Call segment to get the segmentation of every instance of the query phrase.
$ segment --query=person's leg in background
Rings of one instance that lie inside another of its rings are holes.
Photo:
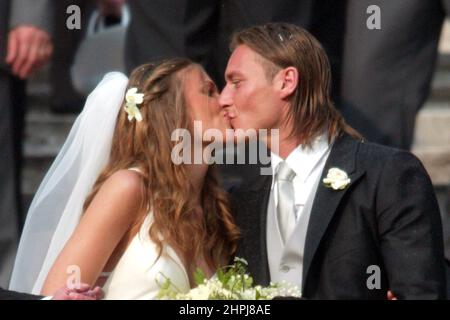
[[[50,69],[50,80],[52,88],[51,105],[51,111],[58,113],[76,113],[80,112],[83,106],[85,97],[75,91],[72,85],[70,74],[70,68],[78,46],[87,26],[85,22],[94,6],[90,0],[60,0],[55,2],[53,6],[55,23],[54,34],[54,54]],[[70,30],[66,28],[66,20],[68,16],[66,12],[68,6],[75,4],[80,7],[82,20],[82,30]]]
[[[348,0],[346,16],[346,30],[343,49],[343,59],[341,83],[341,91],[339,105],[347,121],[370,141],[405,149],[409,149],[412,143],[416,115],[429,93],[431,80],[436,60],[438,43],[444,15],[444,11],[440,0],[423,1],[419,0]],[[381,29],[368,30],[366,22],[370,15],[366,9],[371,5],[379,5],[381,16]]]
[[[212,66],[211,56],[213,55],[215,40],[218,32],[219,2],[207,0],[196,1],[186,0],[167,1],[157,0],[148,1],[140,0],[128,1],[132,18],[128,29],[125,50],[126,64],[129,71],[141,64],[176,57],[187,57],[201,64],[215,77],[215,73]]]
[[[12,77],[6,72],[0,70],[0,113],[2,116],[0,118],[0,263],[0,287],[7,287],[14,261],[19,237],[18,216],[18,200],[17,195],[18,185],[17,176],[18,169],[15,155],[16,153],[15,147],[14,120],[12,102]]]
[[[311,25],[309,31],[315,36],[325,49],[330,62],[332,74],[332,96],[335,101],[338,99],[340,90],[340,81],[342,70],[342,54],[345,29],[345,19],[344,19],[347,1],[323,0],[315,1],[312,13]]]
[[[23,227],[26,213],[24,211],[22,195],[22,176],[23,154],[24,128],[27,98],[26,97],[26,81],[10,76],[10,98],[11,108],[10,112],[12,117],[12,129],[14,148],[13,152],[14,158],[15,191],[17,207],[17,218],[19,235]]]
[[[413,0],[408,1],[396,0],[383,1],[361,0],[349,0],[346,19],[346,27],[340,106],[348,122],[365,136],[367,140],[405,149],[410,149],[413,138],[416,115],[429,95],[432,77],[435,68],[441,29],[444,17],[450,6],[450,0],[431,0],[427,1]],[[370,5],[379,5],[381,15],[381,30],[370,30],[365,26],[369,14],[365,12]],[[450,220],[448,216],[443,216],[444,240],[445,253],[448,264],[448,286],[450,291]]]

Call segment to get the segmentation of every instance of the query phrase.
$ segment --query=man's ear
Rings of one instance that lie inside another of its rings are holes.
[[[277,80],[277,87],[281,99],[285,99],[291,95],[297,89],[299,81],[299,75],[298,70],[294,67],[287,67],[287,68],[280,70],[276,76]]]

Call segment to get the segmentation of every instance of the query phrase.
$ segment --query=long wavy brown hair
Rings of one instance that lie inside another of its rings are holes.
[[[229,49],[233,50],[240,45],[245,45],[257,53],[263,58],[261,62],[266,74],[266,78],[271,81],[279,70],[292,66],[299,71],[299,83],[297,89],[290,97],[291,107],[285,120],[294,124],[290,137],[297,137],[301,144],[310,145],[314,138],[326,131],[330,142],[333,137],[345,132],[358,139],[362,139],[361,135],[346,123],[340,113],[335,107],[331,97],[331,70],[329,60],[321,44],[305,29],[289,23],[269,23],[262,25],[249,27],[233,33]]]
[[[139,107],[143,120],[140,122],[128,120],[126,112],[119,112],[112,143],[109,163],[99,176],[84,204],[85,211],[102,185],[111,175],[119,170],[134,167],[139,168],[142,174],[144,186],[143,201],[141,205],[142,217],[151,209],[155,219],[149,231],[151,239],[158,245],[160,256],[163,249],[163,241],[179,249],[182,253],[188,268],[195,268],[195,261],[203,257],[211,268],[215,268],[231,257],[236,249],[239,233],[233,219],[226,194],[219,185],[214,166],[208,168],[201,194],[201,203],[203,215],[196,214],[196,204],[194,194],[198,194],[200,190],[193,190],[185,164],[175,165],[171,158],[171,152],[177,141],[171,141],[171,134],[177,129],[189,129],[191,121],[188,115],[188,105],[184,95],[183,74],[194,68],[202,68],[188,59],[174,59],[154,64],[146,64],[138,67],[131,73],[127,89],[136,87],[140,93],[144,93],[144,101]]]

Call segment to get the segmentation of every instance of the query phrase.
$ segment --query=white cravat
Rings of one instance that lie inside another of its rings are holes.
[[[271,153],[271,164],[274,174],[274,178],[272,182],[271,191],[273,195],[275,208],[278,208],[278,184],[276,175],[279,169],[279,165],[284,162],[295,172],[295,176],[292,181],[294,192],[294,214],[295,220],[293,226],[299,221],[301,215],[305,214],[309,215],[309,212],[303,212],[305,204],[313,189],[316,182],[320,177],[332,146],[328,142],[327,135],[324,134],[315,139],[310,147],[304,147],[301,145],[294,149],[284,161],[277,154]]]
[[[293,230],[296,224],[295,210],[294,199],[294,191],[293,180],[296,175],[295,173],[284,160],[278,167],[278,171],[276,175],[277,185],[278,202],[277,209],[277,216],[280,233],[284,242],[286,242]]]

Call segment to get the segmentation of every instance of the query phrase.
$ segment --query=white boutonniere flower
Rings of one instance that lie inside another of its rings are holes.
[[[144,95],[145,94],[139,93],[137,92],[137,88],[134,87],[129,89],[126,93],[125,98],[126,102],[125,111],[128,115],[128,120],[131,121],[135,118],[138,122],[142,121],[142,116],[138,107],[136,106],[143,103]]]
[[[326,187],[332,188],[334,190],[342,190],[346,188],[346,187],[351,181],[346,172],[338,168],[330,168],[327,174],[327,177],[323,179],[323,183],[324,183]]]

